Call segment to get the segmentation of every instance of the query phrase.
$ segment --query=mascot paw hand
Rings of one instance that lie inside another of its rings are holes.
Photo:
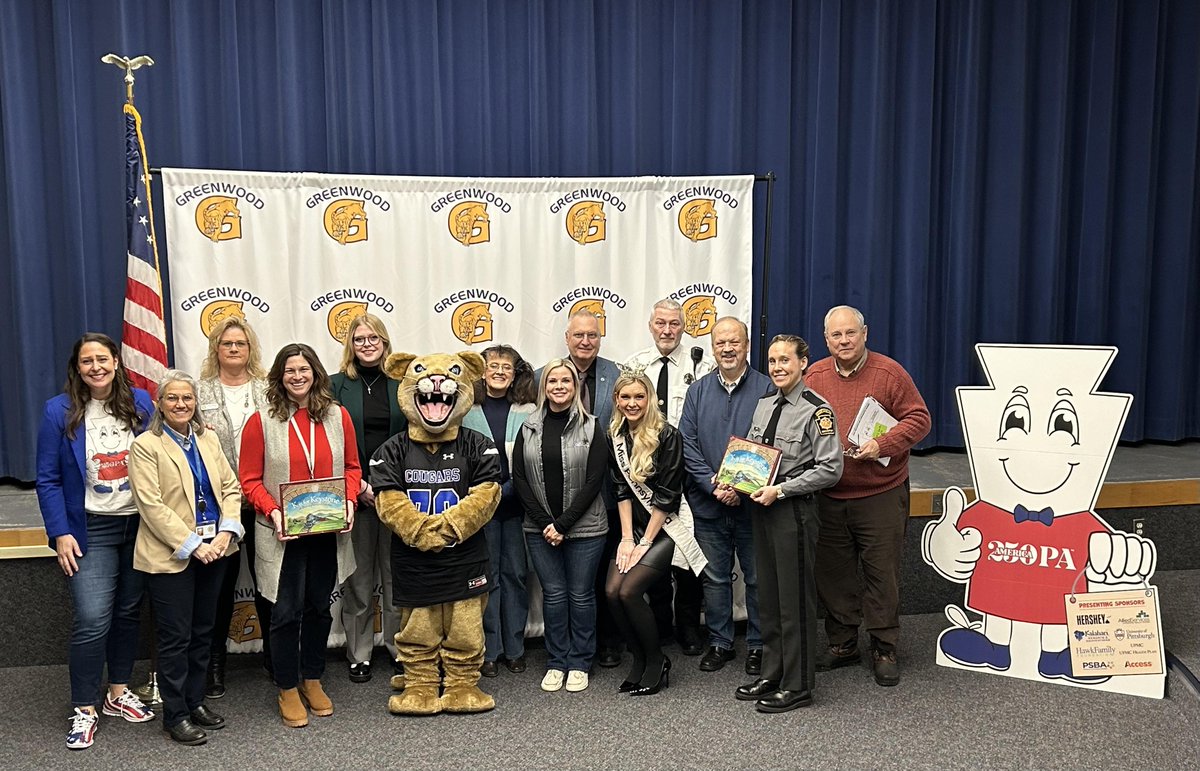
[[[1135,584],[1144,581],[1154,572],[1156,560],[1156,550],[1153,542],[1141,536],[1118,531],[1093,533],[1089,539],[1089,555],[1087,569],[1087,577],[1091,582],[1109,584]]]
[[[945,491],[943,499],[943,514],[939,519],[927,525],[921,539],[925,560],[947,579],[959,583],[965,583],[972,575],[980,555],[981,533],[973,527],[959,530],[958,523],[965,507],[965,497],[960,489],[951,487]]]

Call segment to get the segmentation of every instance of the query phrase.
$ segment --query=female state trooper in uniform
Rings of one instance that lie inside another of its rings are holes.
[[[812,704],[816,648],[816,592],[812,573],[818,526],[818,509],[813,493],[836,484],[842,475],[843,458],[834,413],[823,398],[804,386],[803,374],[807,366],[808,345],[797,335],[776,335],[768,349],[768,373],[777,389],[760,399],[755,410],[748,438],[781,449],[782,455],[775,483],[752,493],[752,526],[758,576],[758,602],[764,650],[761,678],[736,690],[738,700],[755,700],[758,712],[783,712]]]

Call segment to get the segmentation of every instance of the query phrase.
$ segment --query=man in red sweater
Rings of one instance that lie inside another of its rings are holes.
[[[827,610],[826,625],[829,649],[816,665],[823,671],[859,662],[858,627],[864,623],[871,638],[874,679],[881,686],[896,686],[900,679],[895,650],[899,635],[899,568],[909,509],[908,459],[910,449],[930,431],[931,419],[925,403],[908,373],[894,359],[866,349],[867,329],[862,313],[849,306],[836,306],[825,315],[824,334],[831,356],[813,365],[804,379],[811,389],[826,399],[834,411],[847,458],[840,482],[818,494],[821,521],[816,550],[815,576],[818,592]],[[874,397],[898,423],[887,432],[856,447],[846,438],[865,397]],[[860,592],[857,571],[860,560],[865,581]]]

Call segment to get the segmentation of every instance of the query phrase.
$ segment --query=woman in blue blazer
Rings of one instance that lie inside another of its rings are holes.
[[[87,333],[76,342],[69,360],[65,393],[46,401],[37,441],[37,496],[50,544],[67,579],[75,610],[70,644],[69,667],[74,712],[66,743],[71,750],[91,747],[98,718],[95,707],[106,662],[110,684],[101,711],[131,722],[146,722],[155,716],[127,687],[137,648],[140,606],[144,588],[144,575],[133,569],[134,546],[140,520],[131,491],[128,473],[129,448],[135,436],[144,431],[154,406],[148,392],[132,387],[120,360],[117,344],[105,334]]]

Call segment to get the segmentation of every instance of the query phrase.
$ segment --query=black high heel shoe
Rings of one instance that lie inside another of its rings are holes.
[[[669,675],[671,667],[671,660],[664,657],[663,663],[658,681],[652,685],[639,687],[630,690],[629,693],[632,696],[653,695],[658,693],[669,686]]]
[[[627,693],[639,688],[639,683],[635,681],[625,680],[619,685],[618,690],[619,693]]]

